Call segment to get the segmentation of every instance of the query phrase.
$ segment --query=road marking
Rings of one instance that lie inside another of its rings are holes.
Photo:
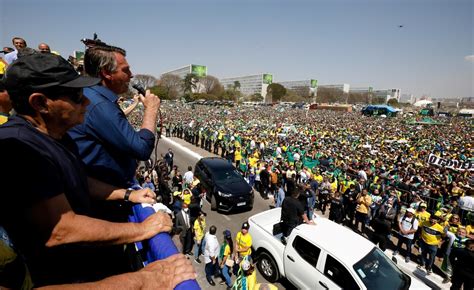
[[[169,142],[176,146],[181,148],[182,150],[186,152],[190,155],[198,160],[202,159],[204,157],[186,147],[173,140],[162,135],[161,138],[168,141]]]
[[[226,215],[220,215],[223,216],[227,221],[231,221],[231,219]]]

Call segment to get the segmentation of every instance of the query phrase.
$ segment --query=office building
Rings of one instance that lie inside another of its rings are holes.
[[[332,89],[342,90],[344,94],[345,93],[349,93],[350,89],[350,85],[348,84],[329,84],[327,85],[320,85],[319,88]]]
[[[179,68],[163,73],[162,74],[162,75],[169,74],[176,75],[183,79],[184,79],[186,75],[191,74],[195,75],[197,77],[203,77],[207,76],[207,67],[208,66],[191,64],[186,66]]]
[[[360,87],[350,88],[349,92],[352,93],[371,93],[371,97],[374,98],[383,98],[385,103],[389,101],[391,99],[395,99],[400,102],[400,89],[382,89],[374,90],[372,86],[371,88],[370,86],[368,87]]]
[[[267,93],[267,87],[273,82],[273,78],[272,74],[265,73],[263,74],[249,75],[245,76],[225,78],[219,80],[220,82],[226,89],[232,87],[234,87],[237,81],[240,85],[239,91],[245,96],[248,96],[256,94],[259,94],[264,97],[265,102],[272,102],[266,99]]]
[[[316,94],[318,85],[317,84],[317,80],[313,79],[309,79],[311,80],[290,81],[286,81],[276,82],[278,83],[285,87],[286,89],[294,92],[300,96],[305,97],[311,96],[315,96]]]

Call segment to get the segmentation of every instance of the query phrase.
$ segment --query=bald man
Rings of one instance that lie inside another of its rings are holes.
[[[42,53],[51,53],[51,50],[48,44],[44,43],[40,43],[38,46],[38,51]]]

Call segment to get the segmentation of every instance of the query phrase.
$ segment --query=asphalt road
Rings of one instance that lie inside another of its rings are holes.
[[[210,204],[205,200],[203,209],[207,214],[206,224],[208,230],[211,225],[217,226],[218,239],[221,243],[223,239],[222,232],[227,229],[231,231],[234,239],[242,224],[249,217],[255,214],[269,209],[272,203],[271,199],[265,200],[257,193],[255,195],[254,206],[251,211],[231,213],[227,214],[218,213],[210,210]],[[194,172],[194,166],[199,159],[203,157],[217,156],[202,149],[194,146],[181,139],[175,138],[168,138],[162,137],[158,145],[158,156],[167,152],[168,148],[172,148],[174,154],[174,163],[184,176],[188,166],[192,166]],[[197,280],[202,289],[226,289],[225,285],[219,285],[220,278],[215,279],[216,286],[211,286],[206,280],[204,272],[204,264],[203,257],[201,257],[202,264],[199,264],[193,261],[198,276]],[[274,284],[280,289],[294,289],[290,283],[286,281]],[[261,283],[267,282],[260,274],[257,269],[257,281]],[[236,276],[231,276],[233,282]]]

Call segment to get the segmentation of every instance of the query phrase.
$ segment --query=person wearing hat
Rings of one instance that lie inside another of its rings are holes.
[[[439,217],[433,214],[428,221],[421,223],[421,235],[420,246],[421,264],[416,267],[421,270],[424,266],[429,276],[432,272],[432,266],[440,243],[442,239],[445,235],[445,231],[444,227],[439,224]]]
[[[84,58],[84,68],[87,75],[100,79],[100,83],[85,89],[84,94],[90,101],[87,107],[84,122],[71,129],[68,133],[75,142],[82,160],[86,165],[87,175],[116,186],[125,187],[130,187],[135,184],[134,175],[138,165],[137,160],[145,161],[150,159],[151,154],[155,146],[155,136],[158,112],[160,105],[160,99],[155,95],[147,91],[145,96],[140,95],[140,99],[144,106],[143,121],[138,132],[131,125],[117,103],[118,95],[128,92],[130,80],[133,76],[126,58],[126,51],[117,47],[99,45],[87,48]]]
[[[431,215],[426,209],[427,209],[427,205],[425,202],[421,202],[418,207],[416,211],[415,210],[415,215],[419,223],[420,224],[424,222],[428,221]]]
[[[224,279],[219,284],[226,284],[228,290],[232,285],[231,277],[232,271],[234,264],[233,253],[234,245],[231,232],[228,230],[223,231],[224,241],[220,249],[219,257],[221,272]]]
[[[249,259],[251,254],[252,238],[248,231],[250,226],[248,222],[247,221],[242,224],[241,231],[238,232],[235,239],[234,258],[234,260],[239,262],[243,260],[244,258],[249,257]]]
[[[399,252],[401,250],[402,244],[406,244],[407,252],[405,256],[405,262],[409,263],[410,259],[411,253],[413,243],[414,235],[418,229],[419,222],[415,215],[415,210],[412,208],[408,208],[405,213],[400,219],[398,223],[399,223],[399,233],[398,242],[395,250],[393,254],[395,257]]]
[[[24,259],[35,287],[53,284],[64,284],[78,281],[91,282],[119,273],[110,262],[101,258],[108,245],[120,245],[144,240],[171,229],[171,220],[166,213],[156,213],[141,223],[115,223],[91,217],[91,198],[112,200],[125,199],[135,202],[153,202],[154,194],[148,189],[133,191],[118,188],[87,178],[81,162],[74,153],[72,143],[66,134],[67,130],[83,121],[85,110],[90,101],[82,95],[82,88],[97,84],[99,80],[78,75],[70,64],[61,57],[50,54],[33,54],[19,59],[8,68],[5,85],[17,115],[0,127],[0,147],[8,153],[2,157],[9,170],[2,170],[3,187],[0,208],[0,222],[10,236],[13,244]],[[185,264],[185,257],[175,256],[166,261],[147,266],[145,272],[118,276],[97,283],[105,287],[123,287],[124,283],[131,288],[144,287],[138,283],[147,283],[149,287],[166,287],[194,277],[192,266]],[[183,267],[184,278],[164,277],[163,264],[169,264],[169,268]],[[26,163],[31,174],[25,184],[22,173]],[[155,278],[146,278],[149,272],[157,274]],[[136,280],[140,277],[149,281]],[[17,285],[11,288],[21,288]]]

